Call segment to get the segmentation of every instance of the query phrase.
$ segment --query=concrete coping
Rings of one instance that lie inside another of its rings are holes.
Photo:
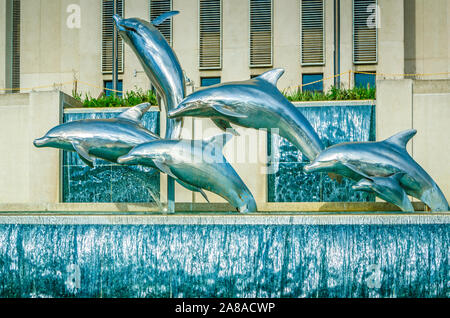
[[[86,107],[81,107],[83,108],[66,108],[64,109],[64,113],[96,113],[111,112],[115,112],[120,113],[130,108],[131,107],[109,107],[93,108],[95,107],[90,108]],[[159,106],[151,106],[149,110],[147,111],[159,111]]]
[[[376,100],[345,100],[341,101],[322,101],[300,102],[292,102],[297,107],[305,107],[338,106],[372,106],[376,104]],[[92,108],[84,107],[72,107],[64,109],[64,113],[86,113],[109,112],[122,112],[128,109],[130,107],[104,107],[100,108],[90,107]],[[159,106],[152,105],[149,111],[159,111]]]
[[[339,100],[337,101],[318,101],[296,102],[292,102],[295,106],[300,107],[306,107],[337,106],[372,106],[376,105],[376,100]]]
[[[161,213],[160,207],[153,203],[36,203],[32,204],[22,203],[12,204],[4,203],[0,205],[0,213],[30,213],[28,212],[37,213],[54,212],[70,214],[82,212],[85,213],[108,213],[112,214],[117,213]],[[276,213],[280,212],[297,213],[311,213],[324,212],[339,213],[368,212],[370,213],[384,211],[397,213],[400,212],[397,206],[384,202],[312,202],[290,203],[265,203],[257,203],[259,213]],[[175,203],[175,211],[196,213],[227,212],[237,213],[233,207],[227,203]],[[416,212],[425,212],[425,205],[421,202],[412,202]]]

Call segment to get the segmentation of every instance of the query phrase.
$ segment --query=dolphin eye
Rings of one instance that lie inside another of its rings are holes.
[[[127,26],[123,26],[123,28],[129,31],[136,32],[136,29],[132,27]]]

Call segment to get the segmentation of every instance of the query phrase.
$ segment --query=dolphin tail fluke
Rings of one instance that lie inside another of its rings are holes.
[[[171,11],[164,13],[159,16],[152,21],[151,23],[156,26],[157,26],[163,23],[164,21],[173,16],[179,14],[179,11]]]
[[[420,198],[421,201],[428,205],[433,212],[445,212],[449,211],[449,205],[444,195],[437,185],[435,185],[435,187],[429,189],[423,192],[422,196]]]

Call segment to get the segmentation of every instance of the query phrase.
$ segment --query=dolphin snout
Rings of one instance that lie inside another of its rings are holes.
[[[168,113],[168,117],[171,118],[175,118],[180,117],[180,115],[183,109],[183,107],[178,107],[178,108],[170,110]]]
[[[117,14],[116,13],[113,17],[113,18],[115,22],[117,27],[120,27],[120,22],[121,24],[122,18]]]
[[[362,179],[357,183],[352,186],[352,189],[355,190],[366,190],[370,189],[371,186],[371,182],[370,181],[366,179]]]
[[[305,166],[304,167],[304,171],[308,172],[312,172],[319,168],[320,164],[318,162],[314,162],[309,164]]]
[[[117,163],[121,164],[125,164],[127,163],[129,164],[137,158],[133,155],[129,154],[121,156],[117,159]]]
[[[35,139],[33,142],[34,146],[40,148],[38,147],[42,147],[45,146],[48,141],[48,138],[47,137],[43,137],[41,138]]]

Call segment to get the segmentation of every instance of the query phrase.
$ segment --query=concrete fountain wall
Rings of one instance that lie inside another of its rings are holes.
[[[225,215],[190,215],[181,213],[176,216],[137,216],[125,215],[103,216],[9,215],[0,215],[0,297],[286,297],[449,297],[450,273],[448,269],[450,233],[449,216],[444,214],[362,215],[251,215],[247,216]]]

